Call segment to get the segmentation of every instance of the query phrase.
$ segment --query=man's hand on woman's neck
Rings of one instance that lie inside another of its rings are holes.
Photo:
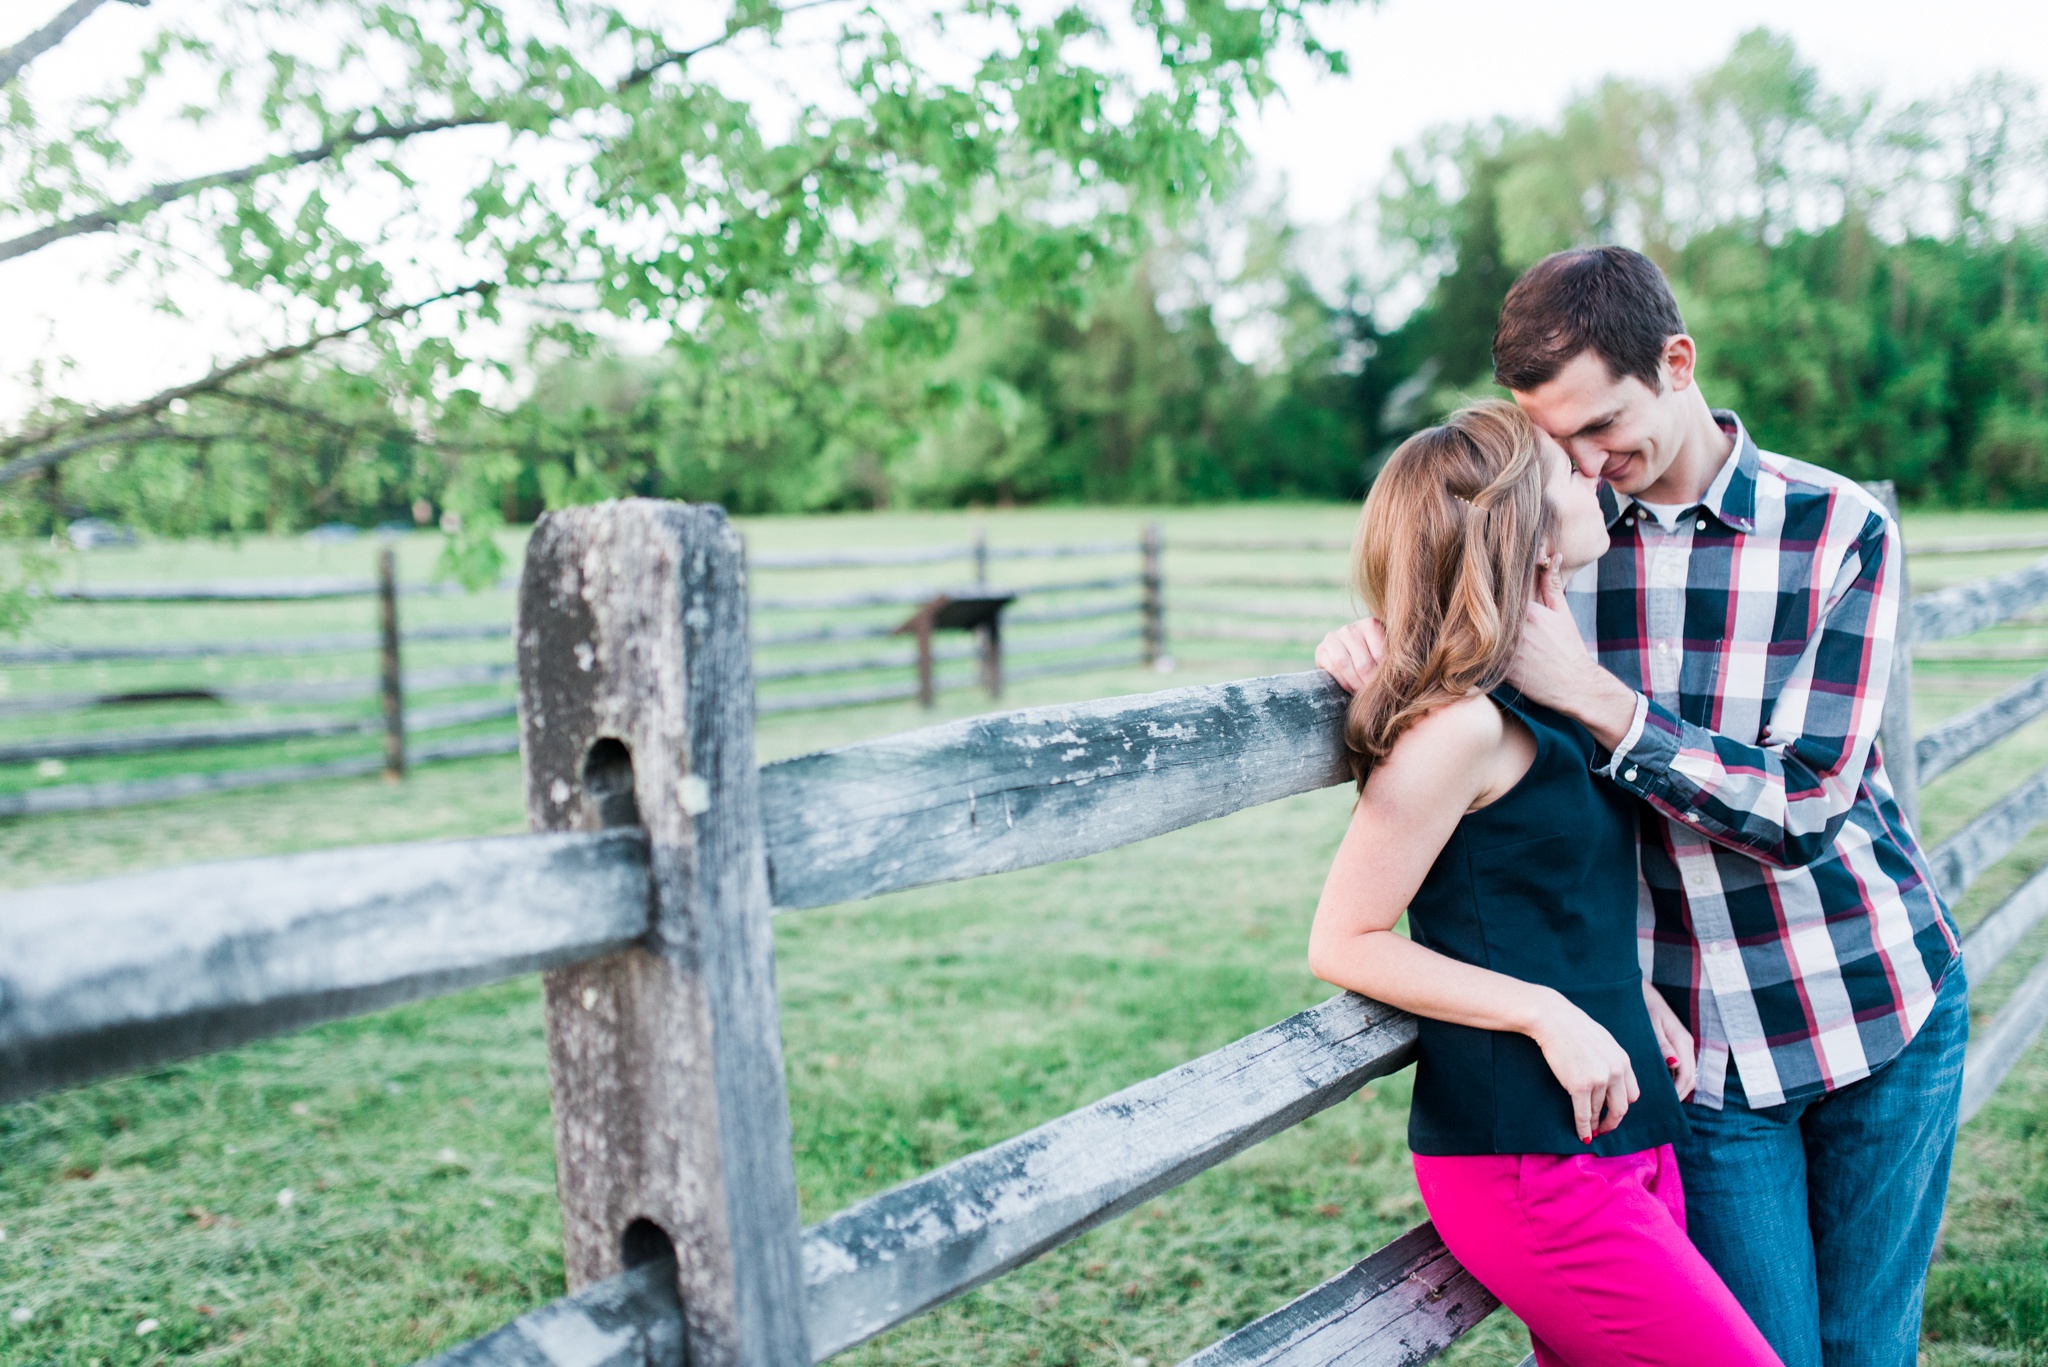
[[[1527,698],[1578,720],[1605,750],[1616,750],[1634,724],[1636,694],[1591,656],[1570,613],[1562,588],[1563,575],[1544,575],[1541,595],[1529,606],[1507,681]]]

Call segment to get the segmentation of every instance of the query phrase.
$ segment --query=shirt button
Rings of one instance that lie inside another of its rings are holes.
[[[1706,520],[1702,518],[1696,521],[1696,530],[1705,530],[1707,526]]]
[[[1624,781],[1631,782],[1636,781],[1638,774],[1637,767],[1631,766],[1623,774]]]

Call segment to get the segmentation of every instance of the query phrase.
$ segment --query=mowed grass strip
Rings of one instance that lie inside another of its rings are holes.
[[[405,1363],[484,1330],[562,1290],[538,983],[530,978],[0,1110],[0,1362]],[[1305,796],[1084,861],[779,918],[777,958],[805,1220],[1230,1041],[1328,995],[1301,967],[1308,917],[1348,807],[1340,790]],[[1398,1076],[1009,1277],[846,1355],[859,1363],[1167,1364],[1323,1279],[1421,1218],[1403,1143],[1408,1081]],[[517,762],[493,759],[423,770],[396,787],[374,779],[276,789],[147,808],[0,824],[0,877],[16,885],[282,849],[505,832],[523,827]],[[2046,1362],[2048,1216],[2047,1069],[2036,1049],[1965,1135],[1929,1304],[1926,1362]],[[1175,645],[1184,667],[1170,679],[1130,670],[1016,686],[1008,706],[1305,667],[1305,648]],[[1926,824],[1936,839],[2048,758],[2048,727],[2033,727],[2007,750],[1963,765],[1927,793]],[[911,705],[763,719],[764,759],[929,721]],[[1922,676],[1922,726],[1976,701],[2028,665],[1955,665]],[[1453,1364],[1514,1363],[1527,1339],[1503,1313],[1445,1358]],[[1959,909],[1968,923],[2048,857],[2048,839],[2036,836]],[[1117,510],[1030,517],[1042,539],[1106,537],[1138,518]],[[1980,1020],[2044,948],[2037,935],[1978,991]],[[1206,514],[1213,535],[1287,535],[1285,519],[1257,509],[1241,525]],[[868,519],[820,519],[809,545],[866,541]],[[940,717],[986,710],[976,692],[943,695]]]

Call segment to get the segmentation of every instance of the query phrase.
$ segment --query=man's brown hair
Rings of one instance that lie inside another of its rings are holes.
[[[1559,251],[1526,270],[1508,292],[1493,340],[1495,380],[1511,391],[1528,392],[1548,382],[1581,353],[1591,350],[1605,363],[1612,378],[1636,377],[1653,390],[1661,390],[1660,362],[1666,341],[1687,330],[1665,276],[1653,262],[1638,252],[1615,245]]]

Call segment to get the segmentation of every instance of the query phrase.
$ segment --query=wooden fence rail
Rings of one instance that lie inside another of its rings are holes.
[[[759,552],[749,555],[749,565],[757,570],[859,568],[952,562],[1055,558],[1092,558],[1134,555],[1139,549],[1138,543],[1126,541],[990,547],[982,537],[974,542],[947,546],[875,549],[829,552]]]
[[[1918,781],[1923,784],[1977,754],[2048,711],[2048,672],[2043,670],[1975,708],[1936,727],[1916,742]]]
[[[382,772],[387,764],[382,753],[221,771],[181,773],[164,777],[68,784],[0,794],[0,817],[35,816],[135,806],[214,794],[329,779],[361,777]],[[518,750],[516,735],[496,733],[408,745],[408,763],[415,766],[507,754]]]
[[[921,686],[914,681],[817,692],[777,695],[756,700],[756,715],[811,711],[876,702],[909,700],[920,696]],[[1011,682],[1122,669],[1141,663],[1142,659],[1127,652],[1064,658],[1040,664],[1005,665],[1004,678]],[[979,668],[963,671],[938,673],[936,683],[948,690],[969,687],[982,681]],[[1018,652],[1011,660],[1034,658],[1029,652]],[[1119,637],[1134,637],[1136,632],[1120,632]]]
[[[582,1367],[634,1362],[792,1367],[821,1360],[1014,1268],[1341,1099],[1412,1057],[1413,1020],[1349,994],[798,1229],[767,923],[772,913],[1070,859],[1344,780],[1338,725],[1346,699],[1325,675],[1307,673],[985,716],[755,767],[745,593],[737,540],[717,510],[633,501],[551,515],[536,532],[520,596],[520,678],[531,836],[339,851],[200,867],[0,896],[0,1097],[13,1098],[537,968],[544,970],[570,1294],[435,1361]],[[1188,1366],[1425,1361],[1495,1306],[1425,1224],[1190,1359]],[[1953,899],[2048,815],[2044,770],[1930,852],[1943,891]],[[2037,969],[1969,1051],[1965,1110],[1982,1103],[2048,1019],[2048,968]],[[1935,633],[1988,626],[2048,597],[2048,576],[2025,572],[1939,594],[1924,620]],[[1908,751],[1939,773],[2023,724],[2037,679],[1923,737]],[[1965,941],[1969,971],[1983,976],[2048,913],[2047,872],[2006,898]]]
[[[361,677],[330,680],[292,680],[229,684],[205,684],[108,692],[43,694],[0,699],[0,717],[6,717],[167,702],[251,703],[256,702],[348,702],[377,697],[383,685],[380,678]],[[408,693],[508,682],[515,676],[513,665],[488,663],[404,671],[401,686]]]
[[[180,659],[273,657],[330,653],[367,652],[381,647],[380,633],[364,632],[301,637],[281,637],[203,642],[179,642],[141,645],[57,645],[0,647],[0,665],[55,665],[95,662],[132,662]],[[511,628],[501,622],[412,628],[401,635],[405,643],[501,639],[509,637]]]
[[[366,847],[155,871],[81,886],[62,886],[7,894],[0,918],[0,1097],[8,1100],[446,991],[604,952],[647,931],[646,841],[637,831],[587,836],[534,836]]]
[[[1931,642],[1969,634],[2001,623],[2048,600],[2048,556],[2021,569],[1922,595],[1912,600],[1911,638],[1916,642]]]
[[[1362,1085],[1411,1063],[1416,1036],[1413,1019],[1384,1006],[1346,994],[1086,1107],[849,1207],[803,1233],[810,1349],[819,1361],[999,1276],[1355,1093]]]
[[[54,587],[45,596],[54,601],[92,603],[294,602],[377,597],[382,580],[334,577],[279,580],[240,580],[206,583]],[[408,597],[460,597],[470,592],[458,583],[407,584],[398,591]],[[512,588],[515,581],[506,580],[495,586],[501,590]],[[387,546],[381,554],[391,554]]]
[[[890,606],[918,606],[945,590],[938,585],[901,585],[886,588],[848,593],[804,595],[757,595],[750,604],[756,611],[833,611]],[[1107,590],[1136,587],[1142,582],[1138,574],[1127,574],[1083,580],[1051,581],[1014,586],[1016,593],[1036,595]]]
[[[2030,550],[2048,550],[2048,535],[2036,534],[1920,540],[1911,548],[1916,556],[1959,555]]]
[[[381,715],[374,717],[317,717],[278,722],[260,721],[182,725],[131,731],[110,731],[0,744],[0,763],[24,763],[53,758],[62,759],[134,755],[296,739],[385,733],[387,720]],[[516,709],[512,701],[494,699],[414,709],[405,726],[409,733],[513,717]]]

